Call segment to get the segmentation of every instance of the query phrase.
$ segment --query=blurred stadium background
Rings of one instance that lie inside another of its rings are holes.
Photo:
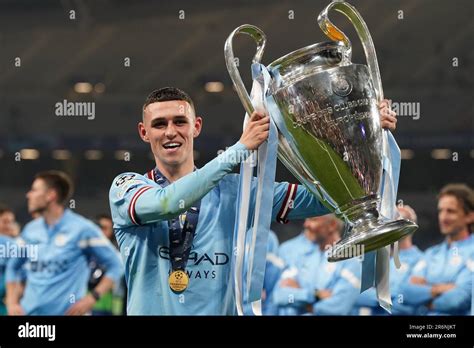
[[[129,171],[145,172],[154,166],[147,144],[141,143],[135,126],[141,117],[141,106],[148,93],[162,86],[176,86],[188,92],[194,100],[198,114],[204,116],[204,129],[195,146],[198,167],[202,165],[239,139],[244,112],[226,71],[223,52],[224,40],[236,26],[246,23],[255,24],[265,31],[269,40],[263,61],[267,64],[291,51],[325,39],[316,22],[317,15],[328,2],[319,0],[283,1],[266,0],[202,1],[50,0],[0,0],[0,200],[11,206],[22,224],[28,222],[25,195],[36,172],[47,169],[61,169],[73,176],[76,186],[75,201],[76,211],[89,217],[108,211],[108,189],[113,178],[120,172]],[[417,210],[420,228],[413,241],[423,249],[442,240],[437,224],[436,192],[447,182],[465,182],[473,187],[474,135],[473,75],[474,51],[472,43],[474,3],[470,0],[402,0],[390,1],[352,0],[369,26],[376,47],[386,96],[396,102],[420,102],[420,118],[400,115],[395,135],[403,154],[399,198]],[[64,100],[95,102],[95,119],[89,120],[85,117],[59,117],[55,115],[55,104]],[[240,37],[234,47],[244,81],[250,87],[250,62],[256,48],[250,38]],[[354,31],[342,16],[334,17],[336,24],[349,33],[354,45],[354,62],[364,63],[363,53]],[[302,222],[274,226],[282,241],[298,233]],[[283,166],[279,164],[277,180],[296,181]],[[124,161],[124,152],[131,153],[130,161]],[[23,160],[16,162],[15,155],[20,152]],[[70,10],[74,10],[76,19],[70,20]],[[22,66],[14,66],[18,56]],[[293,11],[294,19],[289,19],[289,11]]]

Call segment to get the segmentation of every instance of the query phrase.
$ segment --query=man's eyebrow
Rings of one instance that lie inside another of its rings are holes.
[[[155,117],[151,122],[151,124],[152,126],[157,124],[159,123],[166,122],[166,118],[164,117]],[[180,121],[185,120],[187,120],[187,117],[183,115],[176,115],[174,116],[173,117],[173,121],[180,120]]]

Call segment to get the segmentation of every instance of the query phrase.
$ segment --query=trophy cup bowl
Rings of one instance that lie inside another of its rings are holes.
[[[391,220],[384,217],[379,213],[380,198],[379,194],[382,180],[382,132],[376,92],[369,67],[361,64],[353,64],[350,60],[350,47],[342,41],[328,41],[301,48],[278,59],[267,66],[271,80],[266,98],[272,98],[278,111],[269,112],[278,129],[278,157],[294,176],[303,184],[331,211],[347,223],[341,240],[332,247],[328,254],[328,261],[344,260],[391,244],[416,230],[418,225],[406,219]],[[232,40],[234,35],[242,33],[252,36],[257,43],[258,48],[253,63],[260,61],[266,41],[265,34],[256,26],[244,25],[236,29],[226,41],[225,53],[228,70],[246,110],[250,114],[253,110],[236,66],[232,49]]]

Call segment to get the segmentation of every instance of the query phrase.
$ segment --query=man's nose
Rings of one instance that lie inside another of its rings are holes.
[[[165,134],[166,137],[171,138],[175,137],[176,135],[176,130],[175,126],[171,121],[167,126]]]

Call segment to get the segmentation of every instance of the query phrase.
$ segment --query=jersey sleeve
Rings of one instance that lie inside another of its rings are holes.
[[[82,231],[78,242],[80,247],[83,251],[87,258],[94,257],[98,262],[102,266],[106,269],[105,275],[113,280],[115,285],[119,285],[124,272],[122,262],[118,252],[111,243],[96,226],[92,224],[87,224]]]
[[[250,153],[242,143],[238,142],[201,168],[185,176],[163,188],[145,177],[135,173],[126,173],[118,176],[112,184],[109,195],[110,204],[115,228],[121,228],[136,225],[142,225],[170,219],[189,209],[193,203],[199,200],[215,187],[224,176],[232,171],[236,165],[247,158]]]
[[[274,192],[274,199],[273,220],[283,224],[288,223],[290,219],[301,219],[328,214],[331,213],[313,194],[302,185],[294,184],[284,182],[282,183],[275,183]]]
[[[25,271],[23,267],[28,260],[27,254],[28,233],[24,230],[21,236],[16,238],[13,240],[14,246],[17,250],[17,257],[8,258],[6,265],[5,272],[5,281],[8,283],[14,283],[21,282],[25,281],[26,277]]]

